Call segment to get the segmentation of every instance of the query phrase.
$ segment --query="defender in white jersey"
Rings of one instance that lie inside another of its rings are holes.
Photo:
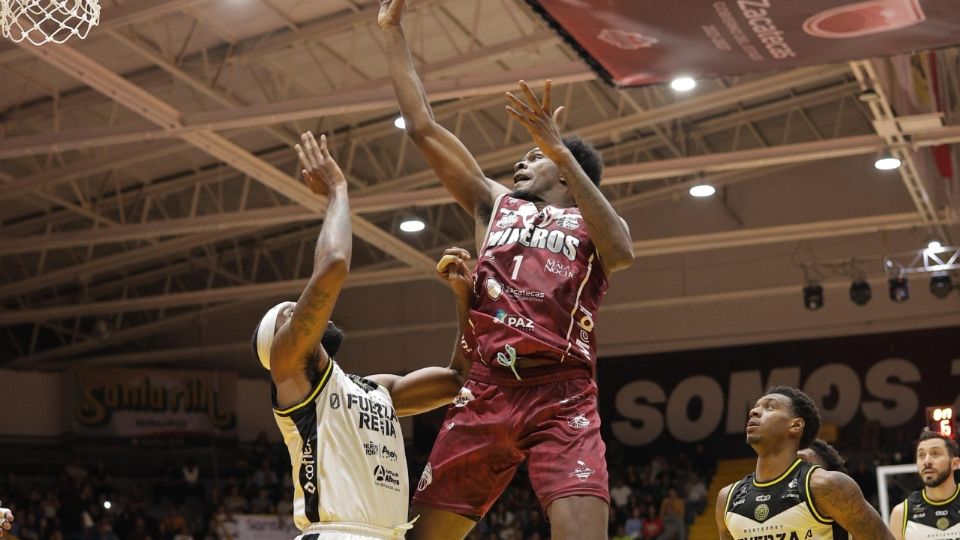
[[[960,467],[960,454],[957,442],[936,432],[925,431],[920,436],[916,452],[916,462],[919,475],[924,485],[923,489],[910,494],[906,500],[894,507],[890,516],[890,527],[897,540],[960,540],[960,490],[954,474]]]
[[[453,401],[462,385],[465,362],[456,345],[449,367],[426,367],[404,376],[374,375],[364,378],[344,373],[333,358],[343,339],[342,332],[328,320],[348,272],[352,246],[351,222],[345,177],[327,151],[325,136],[319,144],[308,131],[297,146],[306,184],[316,193],[327,197],[328,205],[316,248],[313,275],[297,302],[283,302],[270,309],[259,322],[253,338],[255,352],[262,365],[272,373],[274,414],[291,457],[294,485],[294,520],[303,533],[297,539],[310,540],[329,538],[348,540],[402,538],[411,525],[407,520],[408,497],[407,474],[403,442],[398,417],[430,410]],[[447,250],[437,271],[456,293],[461,336],[473,283],[464,261],[470,256],[458,247]]]
[[[715,514],[720,540],[846,540],[848,534],[859,539],[894,540],[879,515],[865,500],[857,484],[845,474],[826,470],[798,459],[798,450],[808,447],[815,438],[821,423],[819,412],[811,399],[798,389],[789,387],[774,387],[761,397],[750,411],[746,428],[747,442],[758,454],[756,471],[740,481],[725,487],[719,493]]]

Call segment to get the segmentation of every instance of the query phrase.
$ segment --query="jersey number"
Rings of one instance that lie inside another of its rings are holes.
[[[520,267],[522,263],[523,257],[522,255],[518,255],[513,258],[514,262],[514,266],[511,278],[513,281],[517,278]]]

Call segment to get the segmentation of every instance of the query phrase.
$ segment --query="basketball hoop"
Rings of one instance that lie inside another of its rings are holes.
[[[0,0],[0,29],[5,37],[15,42],[27,41],[38,46],[48,42],[63,43],[74,35],[82,39],[86,37],[92,27],[99,23],[100,7],[98,0]]]

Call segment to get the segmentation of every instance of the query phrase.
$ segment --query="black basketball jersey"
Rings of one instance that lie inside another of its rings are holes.
[[[809,464],[799,459],[780,476],[771,482],[758,483],[752,473],[732,486],[728,494],[724,519],[728,530],[735,540],[848,540],[848,533],[832,520],[821,515],[816,508],[809,491],[810,476],[819,466]]]
[[[960,485],[953,495],[945,501],[935,502],[927,498],[924,490],[914,492],[904,501],[903,510],[904,514],[903,529],[903,536],[905,540],[960,540]]]

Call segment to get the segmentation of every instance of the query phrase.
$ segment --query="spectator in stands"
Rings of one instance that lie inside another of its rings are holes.
[[[669,488],[666,496],[661,503],[660,514],[663,520],[664,534],[664,540],[685,540],[686,534],[686,530],[684,521],[685,511],[685,507],[684,500],[678,494],[675,488]]]
[[[659,538],[664,531],[664,526],[662,518],[657,515],[656,508],[652,505],[647,506],[647,518],[644,520],[642,528],[642,538],[645,540],[654,540]]]
[[[638,537],[632,535],[628,533],[623,525],[619,525],[617,529],[615,535],[611,537],[611,540],[632,540]]]
[[[9,508],[0,507],[0,537],[4,536],[5,532],[12,529],[15,518],[12,512]]]
[[[708,501],[708,492],[707,488],[699,474],[694,471],[687,483],[686,490],[687,494],[686,501],[686,513],[685,522],[688,526],[693,523],[697,516],[701,515],[707,507]]]
[[[625,509],[629,498],[632,493],[632,489],[625,484],[622,477],[618,477],[613,488],[610,489],[610,496],[613,503],[620,509]]]
[[[643,530],[644,520],[641,509],[640,507],[633,507],[630,517],[626,521],[624,527],[626,534],[631,538],[637,539],[643,537]]]

